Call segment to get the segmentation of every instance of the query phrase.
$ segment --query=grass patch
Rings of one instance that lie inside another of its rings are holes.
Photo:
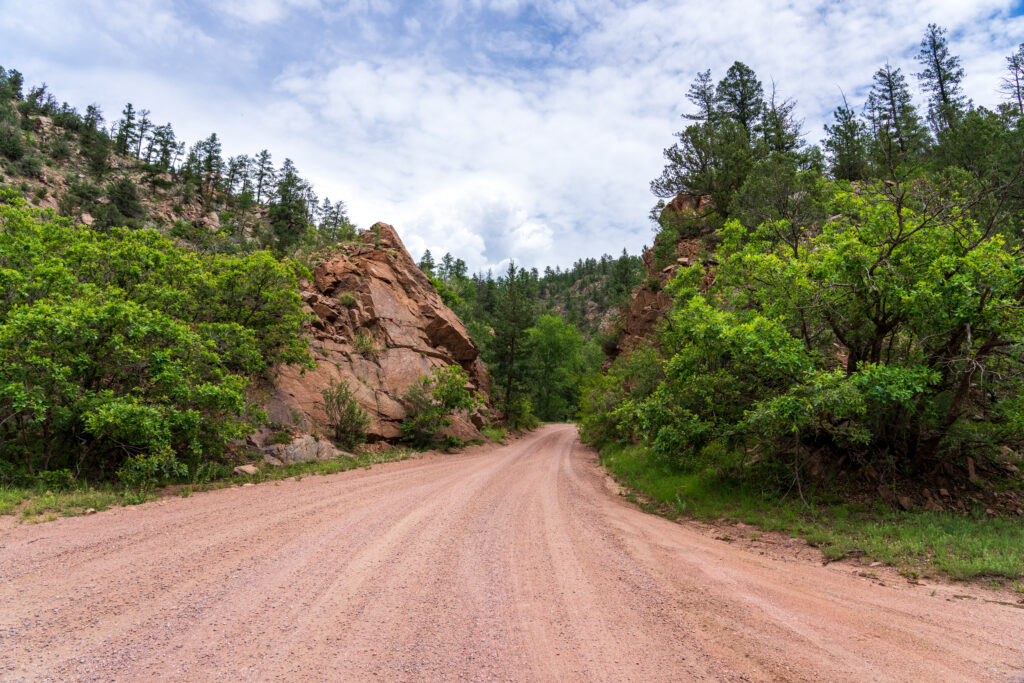
[[[624,484],[636,490],[653,503],[644,507],[671,515],[686,514],[701,520],[721,519],[740,522],[803,538],[820,549],[831,560],[857,553],[911,571],[934,570],[953,578],[1002,577],[1013,579],[1024,577],[1024,525],[1018,520],[925,511],[896,511],[882,505],[871,507],[842,501],[837,497],[804,492],[807,504],[794,496],[783,497],[752,482],[733,481],[708,473],[679,473],[647,456],[643,447],[633,446],[620,449],[607,449],[601,456],[602,463]]]
[[[505,427],[499,426],[489,426],[481,429],[480,431],[483,436],[489,440],[496,442],[501,445],[505,445],[504,441],[507,435],[507,431]]]
[[[0,486],[0,515],[18,515],[23,521],[35,523],[84,514],[89,508],[99,512],[113,507],[139,504],[156,498],[162,486],[149,493],[135,490],[127,490],[114,484],[93,485],[77,481],[71,489],[57,492],[44,491],[39,488]],[[404,460],[415,454],[410,448],[396,447],[383,450],[358,452],[355,458],[341,457],[331,460],[291,464],[280,467],[267,466],[256,475],[230,475],[205,482],[186,485],[180,492],[180,496],[187,498],[196,492],[252,483],[315,475],[327,475],[359,468],[369,468],[376,464]]]
[[[133,491],[127,491],[114,485],[93,486],[83,483],[77,483],[72,489],[54,492],[43,491],[38,488],[8,487],[0,487],[0,515],[19,515],[24,521],[46,521],[50,517],[79,515],[90,509],[101,511],[113,506],[135,504],[147,500],[152,497]]]

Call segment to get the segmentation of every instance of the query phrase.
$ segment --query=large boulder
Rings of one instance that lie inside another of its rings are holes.
[[[328,441],[318,439],[311,435],[305,435],[296,438],[287,444],[276,444],[265,447],[260,451],[266,456],[275,458],[284,464],[289,464],[328,460],[344,456],[351,457],[351,454],[341,451]]]
[[[316,368],[305,370],[296,366],[277,367],[273,385],[264,391],[263,402],[271,421],[303,432],[330,434],[322,403],[322,391],[334,381],[345,381],[369,415],[368,440],[373,441],[398,439],[402,434],[399,427],[407,412],[400,398],[418,377],[430,373],[433,368],[456,364],[468,373],[471,387],[487,398],[490,387],[477,347],[460,319],[445,305],[391,226],[380,223],[362,234],[360,242],[345,245],[315,267],[311,281],[302,283],[302,299],[311,318],[307,331]],[[459,427],[460,437],[468,440],[482,438],[473,422],[462,421],[469,429]]]

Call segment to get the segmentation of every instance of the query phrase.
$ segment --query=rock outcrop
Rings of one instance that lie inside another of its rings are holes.
[[[361,242],[346,245],[315,267],[312,281],[303,282],[302,298],[313,317],[307,329],[316,369],[303,371],[295,366],[280,367],[265,405],[270,421],[307,433],[330,434],[322,404],[322,390],[334,381],[346,381],[372,420],[367,432],[369,441],[392,440],[401,437],[400,424],[407,412],[400,398],[419,376],[429,374],[432,368],[456,364],[466,370],[472,388],[487,397],[489,389],[487,375],[478,350],[460,319],[448,308],[416,264],[391,226],[379,223],[361,235]],[[481,413],[457,417],[449,431],[465,440],[481,438],[478,429],[485,423]]]
[[[677,272],[679,268],[700,267],[704,269],[702,289],[706,290],[713,283],[712,263],[700,260],[698,256],[701,244],[701,237],[686,237],[677,243],[671,262],[666,265],[657,263],[653,248],[646,250],[642,256],[647,277],[643,283],[635,289],[629,300],[620,311],[621,333],[611,355],[615,356],[628,352],[653,334],[658,323],[672,306],[672,299],[664,290],[667,283]],[[662,217],[673,216],[691,219],[699,217],[701,213],[710,207],[710,197],[685,194],[679,194],[663,208]]]

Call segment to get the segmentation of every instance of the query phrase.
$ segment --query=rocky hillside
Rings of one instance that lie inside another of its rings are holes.
[[[713,259],[700,257],[703,237],[697,236],[678,239],[666,266],[663,259],[656,258],[656,247],[648,248],[642,255],[646,277],[641,285],[634,290],[628,301],[621,306],[617,325],[621,329],[614,346],[609,344],[605,350],[613,357],[627,352],[652,335],[655,327],[672,305],[672,298],[664,292],[666,284],[675,276],[679,268],[699,267],[704,270],[703,287],[709,287],[713,279]],[[680,194],[662,210],[661,222],[699,219],[700,213],[708,207],[709,197]]]
[[[417,378],[435,367],[457,364],[467,371],[473,389],[487,397],[489,387],[486,370],[479,357],[479,351],[460,319],[448,308],[407,251],[393,227],[380,223],[362,234],[361,242],[344,245],[315,268],[312,280],[303,282],[302,298],[312,318],[308,328],[316,369],[304,371],[296,366],[279,367],[265,404],[272,422],[300,431],[328,433],[320,392],[334,380],[347,382],[372,419],[367,434],[371,441],[398,439],[402,435],[399,426],[407,412],[400,398]],[[478,430],[488,417],[484,408],[471,415],[456,416],[447,433],[465,441],[482,438]]]

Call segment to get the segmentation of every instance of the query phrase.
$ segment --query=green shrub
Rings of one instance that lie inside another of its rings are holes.
[[[451,415],[456,410],[471,410],[479,404],[479,397],[466,388],[468,377],[463,369],[456,364],[434,369],[430,376],[422,376],[410,386],[403,399],[407,407],[407,417],[400,426],[406,440],[418,447],[428,447],[436,443],[440,432],[452,422]]]
[[[24,156],[25,151],[21,133],[18,129],[5,125],[0,125],[0,155],[1,155],[13,161],[18,161]]]
[[[286,431],[277,431],[272,436],[269,443],[275,444],[286,445],[291,443],[293,439],[292,435]]]
[[[127,459],[117,472],[118,478],[125,487],[142,492],[147,492],[157,485],[175,480],[184,477],[188,474],[188,468],[177,459],[173,451],[168,448],[151,454],[138,454]]]
[[[366,437],[366,429],[370,422],[367,411],[360,406],[349,386],[348,382],[344,380],[337,382],[332,379],[330,386],[322,390],[324,409],[328,419],[328,424],[333,430],[334,440],[349,450],[364,442]]]
[[[357,304],[357,299],[354,293],[350,291],[342,291],[337,297],[337,299],[341,305],[351,308]]]
[[[373,336],[369,332],[362,330],[358,330],[352,340],[353,347],[356,352],[368,359],[376,362],[379,357],[380,350]]]
[[[61,469],[57,470],[48,470],[37,473],[38,484],[41,489],[53,491],[57,491],[68,490],[74,486],[74,476],[70,470],[66,469]]]
[[[131,453],[171,453],[190,465],[215,458],[229,440],[242,437],[262,418],[245,393],[251,377],[280,362],[308,363],[295,268],[265,252],[239,257],[195,254],[178,248],[154,231],[113,229],[108,235],[75,225],[51,212],[28,208],[24,200],[9,192],[0,194],[0,280],[0,420],[0,460],[15,463],[26,473],[64,468],[99,477],[114,475]]]
[[[533,413],[532,405],[528,399],[524,397],[520,397],[512,402],[512,404],[506,408],[506,420],[510,428],[516,430],[532,430],[537,428],[540,424],[539,420]]]

